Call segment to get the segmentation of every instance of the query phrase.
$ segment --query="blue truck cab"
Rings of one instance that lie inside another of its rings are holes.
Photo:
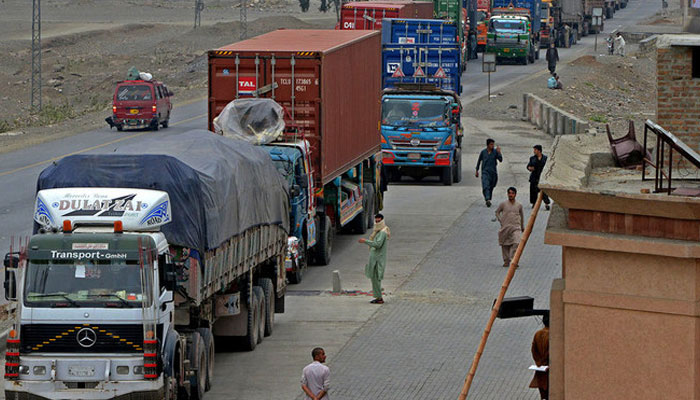
[[[460,100],[456,93],[427,85],[405,85],[397,88],[384,90],[382,98],[381,140],[382,152],[382,160],[390,181],[400,180],[403,174],[419,180],[426,176],[438,175],[444,185],[461,182],[461,146],[463,131],[460,118],[462,108]]]
[[[309,146],[306,141],[298,141],[294,142],[277,142],[263,146],[270,156],[277,169],[287,182],[289,188],[290,222],[289,238],[294,238],[288,244],[290,252],[287,257],[286,264],[287,277],[290,283],[300,283],[308,263],[304,249],[313,247],[316,243],[315,205],[314,200],[312,179],[310,179],[310,171]]]

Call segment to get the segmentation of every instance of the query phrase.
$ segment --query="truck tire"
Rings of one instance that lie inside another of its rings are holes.
[[[535,60],[539,60],[540,58],[540,45],[538,45],[537,47],[536,45],[535,56]]]
[[[119,124],[120,125],[116,125],[117,132],[118,131],[120,132],[123,131],[123,125]]]
[[[158,119],[156,119],[155,123],[152,123],[151,125],[151,129],[154,131],[158,131],[160,126],[160,122],[159,124]]]
[[[453,174],[453,183],[460,183],[462,179],[462,165],[461,150],[456,148],[454,157],[455,159],[455,164]]]
[[[362,192],[362,211],[348,224],[348,228],[354,233],[365,234],[368,228],[367,219],[367,215],[368,199],[367,194],[365,189],[363,187]]]
[[[441,180],[444,186],[451,186],[453,182],[453,166],[449,166],[447,167],[443,167],[442,170]]]
[[[266,312],[264,322],[264,336],[269,336],[273,333],[274,323],[275,306],[274,302],[275,298],[274,287],[271,279],[267,278],[261,278],[259,281],[260,287],[262,288],[264,295],[264,305]]]
[[[522,65],[528,65],[529,61],[529,57],[527,56],[521,58],[520,63]]]
[[[189,377],[190,385],[190,399],[195,400],[203,400],[206,386],[206,370],[207,360],[206,347],[204,341],[199,332],[195,331],[192,336],[192,342],[189,351],[189,359],[194,373]]]
[[[366,211],[367,219],[367,228],[371,230],[374,226],[374,217],[376,209],[376,196],[373,184],[368,183],[364,183],[364,191],[368,199],[367,204],[367,213]]]
[[[323,215],[319,229],[319,239],[315,247],[315,263],[322,266],[328,265],[331,260],[331,256],[333,236],[333,226],[330,217]]]
[[[260,286],[254,286],[253,289],[254,293],[256,293],[257,303],[258,317],[256,326],[258,330],[257,341],[258,339],[258,344],[262,343],[264,337],[265,327],[265,321],[266,315],[264,291]]]
[[[528,62],[530,63],[534,63],[535,61],[535,53],[534,49],[530,51],[530,55],[528,57]]]
[[[299,239],[299,244],[300,252],[299,257],[293,268],[293,271],[287,273],[287,278],[291,284],[297,284],[301,283],[305,271],[308,265],[308,255],[306,247],[306,241],[303,237]]]
[[[170,114],[168,114],[167,118],[162,122],[162,126],[164,129],[169,127],[169,122]]]
[[[197,331],[203,339],[205,347],[205,352],[207,356],[205,365],[206,367],[206,378],[205,391],[211,390],[214,373],[215,359],[215,343],[213,334],[210,328],[198,328]]]
[[[253,290],[251,304],[247,308],[247,332],[245,338],[244,346],[246,350],[253,351],[256,347],[258,343],[258,334],[259,330],[258,323],[259,315],[257,295],[255,290]]]

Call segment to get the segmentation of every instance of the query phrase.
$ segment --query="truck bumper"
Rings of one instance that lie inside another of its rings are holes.
[[[118,125],[124,128],[146,128],[158,123],[158,118],[154,117],[149,119],[147,118],[139,119],[141,118],[118,118],[115,116],[113,116],[112,120],[115,125]]]
[[[389,151],[383,150],[383,162],[385,166],[403,167],[407,166],[412,167],[423,167],[427,168],[432,167],[441,167],[450,166],[452,163],[452,151],[444,151],[430,152],[422,151],[400,150],[393,150]]]
[[[490,53],[496,53],[497,58],[504,58],[506,59],[528,57],[528,48],[490,48],[486,51]]]
[[[76,399],[84,399],[88,400],[99,399],[138,400],[163,399],[163,380],[162,375],[157,380],[149,381],[142,380],[136,381],[81,382],[84,386],[92,388],[78,388],[68,387],[66,383],[59,381],[24,381],[20,380],[10,381],[5,380],[5,399],[12,400]],[[75,382],[71,382],[72,386],[78,386]]]

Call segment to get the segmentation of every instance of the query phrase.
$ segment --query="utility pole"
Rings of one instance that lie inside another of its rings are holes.
[[[240,39],[242,40],[246,38],[247,36],[247,0],[240,0],[240,22],[241,28]]]
[[[42,107],[42,93],[41,70],[41,23],[40,0],[33,0],[32,19],[32,35],[31,58],[31,107],[32,111],[40,111]]]
[[[204,7],[204,1],[202,0],[195,0],[195,16],[194,27],[195,29],[201,25],[201,11],[203,11]]]

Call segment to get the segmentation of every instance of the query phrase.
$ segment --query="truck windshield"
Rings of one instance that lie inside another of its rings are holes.
[[[491,25],[492,29],[498,32],[511,33],[526,33],[526,27],[524,21],[504,20],[492,20]]]
[[[477,23],[484,23],[487,17],[487,12],[483,11],[477,11],[476,16]]]
[[[117,100],[122,101],[133,101],[152,100],[151,86],[145,85],[122,85],[117,88]]]
[[[448,117],[449,111],[449,103],[443,99],[434,99],[436,100],[424,99],[420,100],[408,99],[387,98],[383,100],[382,109],[382,124],[391,126],[432,127],[448,126],[450,122]]]
[[[34,260],[29,263],[26,273],[25,294],[25,305],[32,307],[141,307],[141,303],[144,298],[142,294],[140,270],[139,264],[135,261],[116,260],[82,261],[54,261]]]

